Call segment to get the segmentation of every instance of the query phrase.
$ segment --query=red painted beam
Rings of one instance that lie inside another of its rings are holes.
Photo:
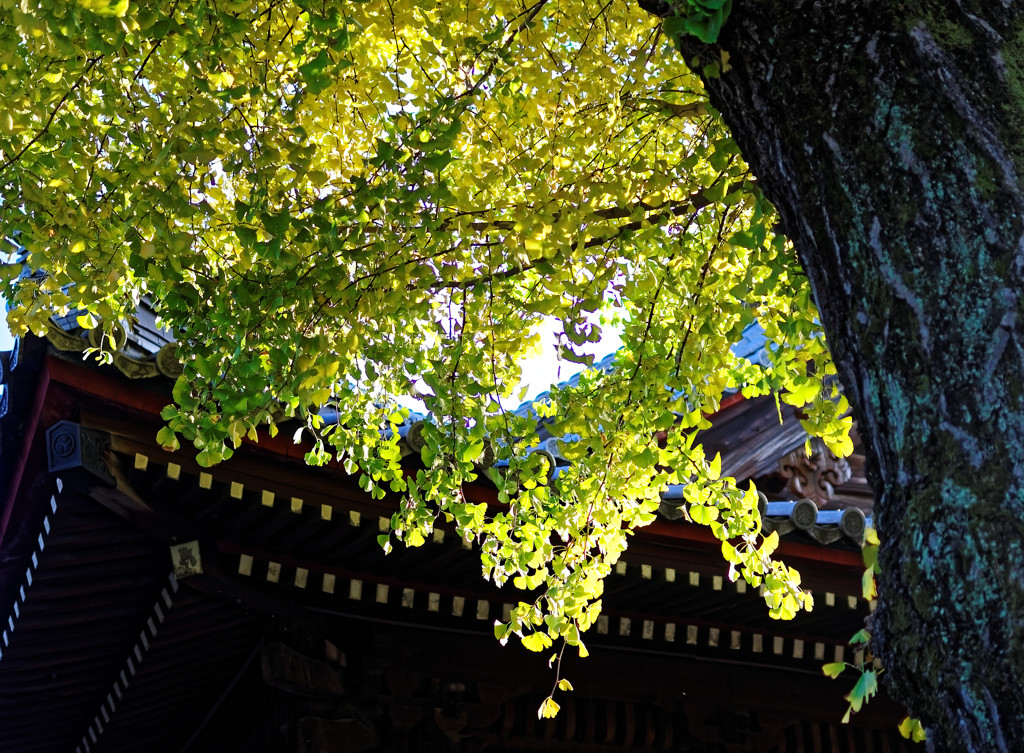
[[[161,410],[169,403],[168,399],[147,390],[141,390],[127,382],[109,377],[93,369],[50,356],[45,359],[45,368],[49,373],[52,380],[66,385],[78,391],[85,392],[158,417]]]
[[[777,551],[779,559],[792,563],[798,560],[826,563],[843,567],[849,567],[862,571],[864,566],[861,554],[828,546],[782,541]],[[693,542],[707,545],[713,548],[720,548],[721,544],[712,534],[709,528],[702,526],[680,524],[662,520],[657,520],[641,530],[644,538],[659,538],[666,540]]]
[[[129,382],[107,376],[87,367],[74,364],[64,360],[48,357],[46,363],[54,381],[59,382],[79,392],[101,398],[150,415],[158,420],[162,409],[172,402],[169,396],[163,396],[158,393],[139,389]],[[280,456],[302,460],[307,452],[312,448],[312,444],[307,442],[296,444],[288,437],[281,435],[272,438],[263,433],[258,443],[253,443],[246,439],[242,440],[247,444],[257,446]],[[329,466],[339,464],[331,462]]]
[[[158,417],[168,399],[158,394],[135,388],[129,383],[106,376],[88,368],[48,356],[44,373],[49,373],[49,378],[73,388]],[[782,542],[778,551],[780,556],[788,561],[802,560],[862,569],[863,563],[860,553],[796,542]],[[705,527],[679,524],[659,520],[642,530],[641,536],[699,543],[718,548],[720,544]],[[262,435],[257,446],[280,456],[301,460],[312,445],[306,443],[294,444],[289,437],[279,436],[272,438]],[[472,501],[496,504],[496,492],[487,487],[474,485],[466,488],[466,497]],[[723,398],[719,412],[746,399],[739,393]],[[9,517],[10,498],[4,515]],[[45,388],[41,387],[39,395],[45,394]],[[332,461],[329,466],[339,465]],[[33,415],[38,416],[38,408]]]
[[[29,416],[20,452],[12,473],[10,486],[7,493],[0,521],[0,546],[2,546],[11,518],[14,506],[28,460],[34,438],[38,428],[39,420],[49,388],[51,377],[47,359],[41,372],[32,409]]]

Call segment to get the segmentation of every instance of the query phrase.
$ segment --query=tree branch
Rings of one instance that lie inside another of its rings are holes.
[[[47,133],[57,115],[71,95],[80,87],[86,76],[90,71],[102,57],[90,58],[85,68],[74,83],[57,104],[41,130],[16,154],[4,162],[0,167],[0,172],[19,160],[43,135]]]

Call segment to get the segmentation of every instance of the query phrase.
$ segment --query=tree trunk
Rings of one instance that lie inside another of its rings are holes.
[[[888,687],[927,727],[931,751],[1015,751],[1024,745],[1024,276],[1024,204],[1020,179],[1024,162],[1024,10],[1010,0],[737,0],[718,41],[732,69],[706,82],[712,103],[723,113],[765,193],[775,203],[812,283],[828,338],[867,448],[878,498],[875,521],[882,539],[879,605],[873,623],[873,648],[887,668]],[[684,54],[707,62],[721,58],[719,49],[684,39]]]

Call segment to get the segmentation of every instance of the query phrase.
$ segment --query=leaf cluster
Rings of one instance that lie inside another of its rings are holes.
[[[658,25],[627,0],[596,6],[583,0],[478,3],[395,0],[385,5],[347,0],[39,1],[0,8],[0,224],[23,248],[30,271],[5,286],[13,331],[44,333],[53,317],[72,314],[112,335],[130,325],[140,299],[148,297],[177,341],[183,367],[158,440],[171,449],[190,443],[206,466],[289,422],[311,445],[309,463],[338,459],[370,494],[396,504],[386,543],[421,544],[440,519],[480,545],[484,575],[524,596],[497,634],[542,651],[558,638],[576,647],[599,612],[603,580],[624,551],[632,530],[653,520],[665,484],[687,484],[687,513],[718,536],[732,576],[763,587],[772,615],[785,618],[811,605],[797,574],[771,559],[778,538],[761,536],[754,490],[739,490],[695,441],[728,390],[752,396],[774,392],[805,411],[805,425],[841,454],[849,449],[849,422],[807,283],[728,133]],[[522,358],[533,352],[546,325],[555,328],[559,358],[589,366],[586,350],[608,326],[621,330],[624,345],[610,371],[587,371],[573,384],[554,389],[527,411],[516,411]],[[403,467],[399,440],[409,415],[396,398],[416,392],[433,417],[422,429],[422,468]],[[756,321],[769,340],[763,362],[737,358],[731,348]],[[573,464],[557,473],[536,449],[541,419]],[[498,486],[499,508],[467,500],[462,487],[486,474]],[[695,11],[710,34],[728,13],[729,1],[703,0]]]
[[[686,35],[695,36],[703,42],[709,44],[716,42],[721,29],[727,20],[732,8],[732,0],[682,0],[673,6],[674,14],[665,19],[665,32],[674,38]]]

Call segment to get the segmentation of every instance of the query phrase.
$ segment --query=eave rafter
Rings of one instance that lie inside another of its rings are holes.
[[[379,509],[354,509],[338,496],[338,484],[329,500],[314,488],[301,489],[277,479],[263,479],[242,475],[232,463],[204,470],[179,453],[172,455],[136,438],[112,435],[104,463],[118,488],[92,491],[93,498],[129,517],[144,512],[152,529],[177,542],[196,538],[203,575],[188,580],[195,588],[222,596],[226,593],[258,610],[295,612],[307,609],[351,616],[381,609],[420,623],[465,621],[486,632],[494,620],[506,620],[515,601],[527,595],[466,585],[473,566],[460,568],[462,585],[440,579],[419,581],[406,574],[423,571],[420,566],[389,575],[366,565],[365,556],[379,532],[388,530],[389,520]],[[635,560],[619,562],[607,585],[606,610],[593,629],[597,640],[638,641],[654,650],[715,652],[723,650],[809,662],[856,659],[844,636],[825,639],[790,628],[766,629],[753,623],[720,624],[722,620],[616,608],[613,593],[633,589],[659,590],[661,601],[674,594],[683,610],[710,608],[710,602],[741,598],[749,591],[744,582],[730,583],[720,574],[673,568]],[[826,591],[814,619],[821,624],[834,609],[867,611],[873,606],[851,593]],[[438,527],[426,547],[444,547],[443,552],[415,554],[423,560],[447,562],[464,550],[469,546]],[[225,531],[197,525],[195,521],[236,515],[250,517],[244,530],[258,537],[247,541],[226,537]],[[316,537],[327,535],[355,554],[349,564],[339,564],[337,558],[320,559],[302,554],[304,546],[317,550]],[[202,510],[183,512],[167,500],[194,499],[205,494]],[[159,496],[145,490],[160,488]]]

